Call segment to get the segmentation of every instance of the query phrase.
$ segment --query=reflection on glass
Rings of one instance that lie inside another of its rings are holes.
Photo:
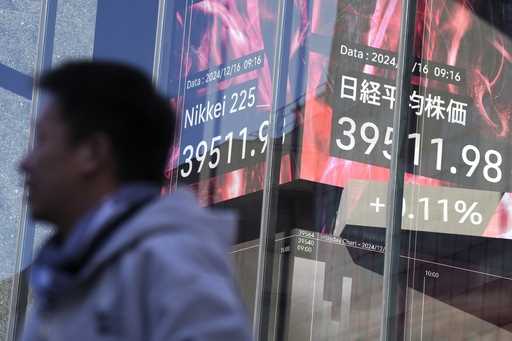
[[[408,164],[411,173],[440,180],[436,186],[408,186],[404,195],[405,210],[403,214],[402,261],[407,274],[402,287],[406,287],[404,332],[407,339],[448,339],[452,340],[475,339],[508,340],[512,338],[510,298],[512,287],[510,272],[507,262],[510,228],[509,220],[510,156],[509,130],[511,102],[506,90],[511,79],[510,56],[512,45],[506,33],[510,31],[509,13],[511,8],[509,2],[486,3],[479,1],[436,1],[420,1],[418,6],[416,60],[413,69],[415,87],[410,95],[410,133],[419,136],[418,141],[411,141]]]
[[[290,36],[287,99],[293,104],[286,108],[284,116],[293,116],[294,127],[289,148],[293,151],[293,181],[279,189],[278,227],[288,237],[286,245],[275,250],[286,255],[285,263],[281,264],[274,288],[277,311],[274,320],[277,329],[269,338],[277,340],[331,340],[348,339],[375,340],[379,338],[382,303],[382,281],[386,210],[385,205],[385,190],[388,180],[392,132],[391,125],[397,92],[395,84],[400,15],[395,2],[369,1],[319,1],[300,2],[288,10],[293,12],[293,23],[290,28]],[[377,217],[372,217],[368,210],[372,208],[368,199],[373,196],[380,199],[375,204]],[[382,220],[378,226],[372,222]]]
[[[173,96],[171,103],[177,110],[179,118],[179,128],[169,164],[169,185],[172,191],[177,185],[191,187],[203,205],[232,209],[239,214],[239,231],[233,255],[244,298],[249,311],[253,311],[257,271],[258,247],[265,162],[269,136],[269,116],[272,98],[272,81],[271,77],[274,51],[275,3],[271,1],[249,0],[236,0],[228,3],[215,1],[185,1],[175,4],[168,19],[174,23],[169,41],[173,41],[173,47],[170,51],[169,91]]]
[[[233,254],[248,307],[252,311],[257,272],[256,263],[264,178],[264,158],[271,138],[279,139],[281,151],[276,227],[268,340],[298,340],[379,339],[382,306],[382,278],[389,169],[394,135],[392,121],[398,94],[396,83],[401,1],[373,0],[369,1],[321,0],[286,2],[284,18],[276,18],[277,4],[266,0],[206,1],[178,3],[171,15],[175,21],[172,40],[177,47],[171,53],[170,89],[177,89],[172,102],[181,116],[177,144],[173,151],[168,172],[170,187],[183,183],[195,189],[202,204],[239,210],[242,226]],[[510,181],[510,103],[508,92],[512,58],[509,33],[512,5],[507,2],[491,3],[475,0],[419,0],[417,9],[412,92],[405,95],[409,103],[408,153],[402,216],[400,299],[402,319],[398,334],[406,340],[491,338],[502,340],[510,338],[511,275],[507,260],[512,232]],[[273,61],[275,28],[281,19],[287,23],[280,39],[286,53]],[[275,112],[278,128],[274,137],[269,132],[269,112]],[[274,63],[279,63],[276,73],[272,73]],[[286,86],[273,91],[278,83]]]
[[[41,6],[41,2],[13,1],[0,1],[0,133],[2,137],[2,145],[0,153],[0,290],[0,339],[6,339],[9,331],[9,321],[14,317],[11,310],[17,298],[16,283],[17,262],[19,234],[22,223],[22,208],[23,182],[17,171],[17,163],[26,150],[29,141],[30,109],[32,92],[31,85],[31,78],[34,67],[37,52],[36,48],[38,28]]]

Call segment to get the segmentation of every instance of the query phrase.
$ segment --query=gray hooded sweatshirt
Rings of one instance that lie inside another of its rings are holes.
[[[22,338],[23,341],[61,340],[65,341],[98,340],[197,341],[201,340],[222,341],[251,340],[245,311],[239,299],[228,256],[235,230],[233,215],[214,213],[198,206],[191,193],[179,191],[170,195],[153,201],[125,220],[105,242],[93,253],[91,257],[68,278],[67,285],[47,303],[37,299],[30,312]]]

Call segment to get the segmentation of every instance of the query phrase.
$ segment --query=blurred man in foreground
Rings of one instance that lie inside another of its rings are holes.
[[[244,310],[237,295],[228,259],[228,253],[235,229],[232,215],[216,214],[198,207],[190,193],[180,191],[161,197],[162,174],[172,140],[175,118],[167,102],[157,94],[150,81],[141,73],[127,66],[105,62],[75,62],[63,66],[43,76],[38,84],[46,93],[47,101],[37,120],[34,146],[19,165],[26,177],[31,213],[34,219],[53,223],[56,229],[54,235],[42,248],[32,268],[32,286],[35,296],[35,306],[27,323],[21,340],[89,340],[165,340],[172,341],[215,340],[230,341],[250,339]]]

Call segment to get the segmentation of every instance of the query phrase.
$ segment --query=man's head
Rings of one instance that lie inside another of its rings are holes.
[[[34,218],[51,222],[61,227],[69,228],[74,221],[104,197],[126,182],[149,182],[162,185],[163,172],[172,140],[175,118],[168,102],[158,94],[147,77],[143,73],[125,65],[107,62],[74,62],[62,66],[42,76],[37,84],[49,97],[36,123],[34,147],[21,162],[21,169],[26,175],[31,208]]]

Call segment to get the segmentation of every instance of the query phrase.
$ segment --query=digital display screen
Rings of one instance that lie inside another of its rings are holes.
[[[262,202],[250,195],[263,189],[266,156],[269,146],[269,113],[278,112],[278,137],[283,146],[277,224],[286,237],[275,239],[285,246],[276,249],[284,259],[280,268],[291,282],[278,288],[290,298],[284,313],[292,324],[285,326],[290,340],[309,340],[308,335],[323,338],[325,315],[336,323],[336,335],[349,335],[370,339],[379,332],[386,219],[390,160],[394,134],[392,124],[399,91],[396,86],[401,9],[401,0],[299,0],[286,2],[283,18],[277,18],[277,2],[268,0],[202,1],[184,1],[174,15],[180,31],[180,46],[173,58],[178,70],[171,84],[178,90],[174,100],[180,119],[179,137],[172,158],[172,182],[193,186],[204,205],[229,202],[225,207],[243,202],[244,214],[256,216]],[[498,326],[509,334],[511,267],[507,261],[512,235],[511,127],[512,43],[508,35],[512,27],[512,7],[508,1],[494,2],[479,0],[419,0],[416,18],[411,92],[404,95],[408,106],[407,163],[403,201],[400,266],[403,272],[401,293],[408,316],[404,333],[408,338],[455,339],[467,330],[475,333]],[[275,60],[276,39],[281,39],[284,53]],[[241,230],[259,230],[259,217],[253,225],[241,224]],[[275,37],[279,20],[285,21],[281,37]],[[452,319],[444,328],[438,310]],[[277,81],[286,87],[276,92]],[[258,238],[255,232],[242,241]],[[274,103],[284,103],[284,107],[273,108]],[[240,248],[238,257],[248,250]],[[312,313],[306,320],[305,311]]]
[[[174,152],[174,180],[179,184],[190,184],[195,188],[201,201],[206,204],[213,204],[263,189],[265,158],[269,137],[269,115],[272,103],[272,73],[276,18],[276,4],[272,1],[244,0],[230,1],[229,6],[223,2],[205,0],[188,2],[175,13],[177,23],[181,26],[182,46],[180,55],[174,57],[181,70],[172,84],[180,89],[175,101],[180,120],[179,143]],[[283,160],[283,181],[292,180],[288,155]]]
[[[499,5],[490,5],[475,1],[436,1],[418,1],[415,36],[412,90],[406,95],[409,109],[407,184],[413,186],[438,187],[438,193],[429,203],[427,217],[440,210],[449,215],[469,214],[478,227],[479,235],[501,237],[512,234],[512,223],[508,217],[511,186],[510,133],[512,102],[506,91],[511,78],[511,41],[505,33],[506,18],[499,14]],[[354,180],[388,182],[393,137],[392,118],[397,101],[396,76],[401,7],[399,1],[378,0],[359,2],[344,0],[293,1],[286,9],[293,17],[286,29],[285,68],[279,74],[287,85],[284,112],[278,123],[283,144],[293,146],[283,149],[280,183],[303,180],[345,188]],[[204,0],[184,3],[174,14],[181,29],[181,52],[172,60],[180,67],[173,84],[179,90],[174,101],[180,118],[179,142],[173,153],[173,182],[195,186],[202,202],[211,204],[239,197],[263,189],[265,157],[269,143],[269,116],[275,96],[273,76],[277,5],[272,1],[239,0],[228,3]],[[439,202],[450,188],[494,192],[499,198],[495,208],[483,201],[454,198],[446,208]],[[458,233],[443,222],[444,230],[433,226],[432,231]],[[408,208],[414,210],[423,209],[418,201]]]
[[[410,206],[403,225],[421,225],[432,232],[459,233],[458,224],[466,225],[464,234],[507,238],[512,229],[508,211],[511,191],[510,132],[512,101],[507,91],[512,77],[511,40],[500,30],[505,30],[506,19],[500,11],[502,4],[491,4],[478,1],[418,1],[412,73],[412,91],[406,95],[409,109],[407,183],[417,193],[423,189],[432,197],[404,199]],[[308,52],[303,64],[308,78],[303,109],[302,143],[298,178],[346,188],[353,182],[355,187],[361,188],[360,180],[365,180],[369,189],[375,181],[387,182],[389,177],[390,152],[394,136],[392,122],[397,99],[396,81],[398,44],[400,35],[400,2],[380,0],[362,2],[315,0],[307,13],[308,33],[303,43]],[[443,215],[441,220],[429,222],[429,215]],[[460,188],[463,196],[453,196],[451,188]],[[377,200],[386,200],[384,188]],[[452,227],[449,216],[459,218]],[[492,201],[483,200],[489,191]],[[384,226],[382,222],[370,226]],[[416,210],[425,213],[413,215]]]

